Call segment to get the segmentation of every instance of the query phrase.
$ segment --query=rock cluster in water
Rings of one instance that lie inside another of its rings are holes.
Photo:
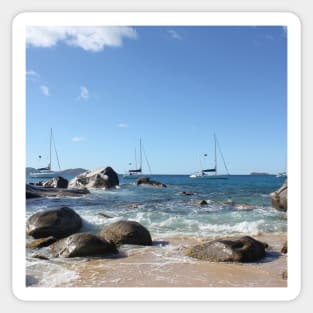
[[[119,185],[119,181],[117,173],[110,167],[103,167],[90,171],[86,171],[75,177],[70,182],[66,179],[60,176],[54,177],[50,179],[36,183],[26,184],[26,199],[36,198],[43,197],[48,197],[65,196],[76,197],[83,196],[91,192],[86,188],[101,188],[105,189],[114,188]]]
[[[87,188],[80,189],[82,188],[67,188],[42,187],[37,185],[26,184],[26,189],[25,187],[26,195],[26,199],[38,198],[43,197],[58,197],[60,196],[65,197],[69,196],[70,197],[78,197],[83,196],[90,193]]]
[[[142,225],[135,221],[122,220],[111,224],[96,234],[81,232],[82,223],[82,219],[74,210],[67,207],[61,207],[36,213],[29,217],[26,223],[26,234],[36,239],[27,244],[27,248],[35,249],[48,246],[48,256],[38,254],[35,256],[43,259],[51,257],[63,257],[67,258],[74,257],[101,256],[106,256],[118,252],[117,247],[124,244],[143,245],[149,246],[153,243],[150,232]],[[253,262],[259,260],[265,256],[265,250],[267,245],[248,236],[235,239],[220,239],[195,246],[189,249],[186,255],[198,259],[217,262]]]
[[[150,233],[144,226],[137,222],[133,221],[120,221],[113,223],[108,226],[97,235],[83,232],[80,232],[82,225],[82,219],[75,211],[67,207],[61,207],[36,213],[29,217],[26,223],[26,234],[36,239],[27,244],[27,248],[39,248],[49,246],[50,250],[50,254],[54,257],[81,257],[98,255],[99,256],[117,252],[117,246],[123,244],[146,245],[152,245],[152,241]],[[45,258],[47,257],[38,255],[37,257]]]

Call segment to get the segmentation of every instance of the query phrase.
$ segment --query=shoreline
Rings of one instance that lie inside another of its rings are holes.
[[[213,238],[177,237],[154,239],[154,246],[133,246],[129,245],[121,246],[119,256],[111,258],[82,258],[62,260],[58,260],[60,266],[63,260],[65,268],[76,274],[67,281],[56,283],[54,287],[155,287],[287,287],[287,280],[282,278],[282,273],[287,270],[287,255],[281,254],[280,250],[287,239],[287,233],[279,234],[267,233],[252,237],[257,240],[268,243],[269,247],[265,258],[258,262],[252,263],[215,263],[194,259],[184,255],[186,249],[201,242],[210,240]],[[29,285],[29,287],[52,287],[44,283],[39,285]]]

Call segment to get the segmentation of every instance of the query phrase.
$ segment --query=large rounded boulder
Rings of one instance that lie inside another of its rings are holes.
[[[70,236],[60,240],[56,242],[50,246],[52,252],[55,257],[62,257],[67,258],[76,257],[97,256],[101,256],[117,252],[115,245],[111,242],[109,242],[104,239],[92,234],[88,233],[77,233]]]
[[[282,211],[286,212],[287,210],[287,201],[288,203],[287,192],[288,190],[287,179],[282,186],[276,191],[270,194],[272,198],[272,207],[280,211]]]
[[[31,236],[37,239],[52,236],[58,239],[63,238],[72,234],[80,230],[82,224],[82,220],[80,216],[73,210],[67,207],[61,207],[57,208],[35,213],[35,214],[29,217],[26,223],[26,233]]]
[[[119,185],[119,181],[118,174],[110,167],[103,167],[90,171],[86,171],[72,179],[69,183],[69,187],[75,187],[80,188],[84,187],[89,188],[105,188],[103,189],[113,188]]]
[[[117,245],[125,244],[146,245],[152,245],[152,241],[150,233],[144,226],[139,223],[135,221],[129,221],[123,220],[111,224],[98,234],[106,240],[114,243]]]
[[[186,253],[187,255],[201,260],[205,260],[213,262],[253,262],[259,260],[265,256],[265,244],[256,240],[253,237],[246,236],[236,239],[221,239],[194,246]]]

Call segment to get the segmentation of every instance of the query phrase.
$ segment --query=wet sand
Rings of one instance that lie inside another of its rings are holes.
[[[79,274],[76,279],[61,284],[57,287],[287,287],[287,280],[282,278],[282,274],[287,268],[287,256],[279,253],[287,237],[282,235],[267,234],[253,237],[258,240],[265,242],[270,246],[264,259],[256,263],[212,263],[205,261],[201,261],[185,256],[185,249],[209,239],[189,238],[163,238],[155,241],[153,247],[125,246],[121,248],[121,254],[117,258],[101,259],[93,258],[70,262],[70,269]]]

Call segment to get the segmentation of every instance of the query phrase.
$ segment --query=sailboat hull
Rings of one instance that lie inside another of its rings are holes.
[[[189,176],[190,178],[205,179],[227,179],[229,178],[228,176],[230,175],[198,175],[194,174]]]
[[[59,173],[58,172],[48,171],[46,172],[32,172],[28,175],[31,177],[36,178],[50,178],[54,177],[59,176]]]

